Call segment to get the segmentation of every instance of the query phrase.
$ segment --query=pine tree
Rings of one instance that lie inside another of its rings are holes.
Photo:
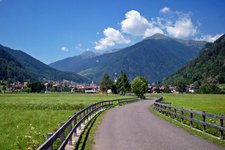
[[[107,94],[107,90],[112,88],[113,85],[113,81],[112,81],[107,73],[105,73],[102,80],[100,84],[100,87],[101,91],[106,92]]]
[[[117,89],[118,93],[122,94],[120,95],[125,95],[126,92],[130,91],[130,84],[128,78],[127,80],[127,76],[126,73],[122,72],[121,75],[121,76],[118,80],[116,84]]]

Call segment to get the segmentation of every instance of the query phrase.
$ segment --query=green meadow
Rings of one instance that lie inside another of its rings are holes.
[[[171,102],[173,106],[183,107],[186,108],[200,111],[204,111],[207,113],[211,113],[220,115],[221,114],[225,115],[225,95],[206,94],[165,94],[161,95],[163,96],[165,102]]]
[[[118,95],[93,94],[90,95],[86,94],[64,94],[53,93],[49,94],[0,94],[0,134],[1,132],[0,141],[0,149],[8,150],[17,149],[34,149],[44,141],[48,132],[54,132],[59,128],[60,122],[64,122],[77,111],[95,102],[103,100],[109,100],[114,99],[125,98]]]
[[[199,111],[204,111],[207,113],[221,115],[225,115],[225,97],[224,95],[208,94],[154,94],[150,96],[153,96],[158,97],[163,96],[163,101],[166,102],[171,102],[172,107],[173,106],[182,107],[187,109],[191,109]],[[214,128],[208,127],[206,128],[206,132],[207,132],[218,137],[219,135],[220,137],[220,132]],[[209,117],[206,117],[206,122],[207,122],[220,126],[220,120],[218,119],[213,118]],[[196,124],[198,123],[193,123],[193,126],[198,129],[202,130],[202,125]],[[193,118],[198,120],[202,120],[202,116],[200,115],[194,115]],[[188,117],[190,116],[190,114],[186,112],[183,114]],[[184,123],[188,125],[190,124],[190,122],[185,120]],[[176,111],[179,112],[180,114],[180,111]],[[182,119],[177,119],[180,120]]]

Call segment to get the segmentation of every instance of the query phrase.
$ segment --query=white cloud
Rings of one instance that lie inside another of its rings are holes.
[[[135,10],[132,10],[128,12],[125,14],[125,18],[127,18],[121,22],[121,28],[122,32],[134,35],[141,36],[139,35],[144,35],[144,34],[146,30],[150,25],[148,21],[145,17],[141,16],[139,12]]]
[[[125,38],[121,33],[121,32],[126,35],[130,37],[132,39],[133,36],[141,37],[145,38],[153,35],[157,33],[159,33],[167,35],[176,38],[195,38],[199,33],[198,28],[200,27],[200,23],[198,21],[196,24],[192,22],[192,17],[191,19],[192,12],[190,12],[172,11],[169,7],[165,7],[160,10],[160,16],[153,17],[148,20],[148,19],[141,15],[141,13],[135,10],[131,10],[125,13],[125,17],[120,23],[120,30],[117,30],[113,28],[108,28],[103,31],[104,37],[102,38],[97,42],[95,42],[95,49],[98,50],[104,49],[111,46],[115,46],[117,44],[129,43],[130,41],[131,40]],[[216,35],[207,35],[203,36],[198,40],[212,41],[216,40],[222,34],[218,34]],[[95,34],[99,35],[99,31]]]
[[[164,33],[160,28],[156,27],[154,27],[146,29],[145,34],[144,32],[144,37],[148,37],[153,35],[157,33],[159,33],[164,34]]]
[[[154,24],[146,19],[145,17],[141,16],[141,15],[138,11],[134,10],[131,10],[125,14],[125,21],[124,19],[121,23],[121,28],[122,32],[136,36],[140,36],[147,37],[157,33],[165,33],[156,25],[158,24]]]
[[[69,50],[67,47],[63,46],[62,48],[61,46],[61,51],[66,52],[70,51]]]
[[[170,8],[169,7],[165,7],[161,9],[160,12],[162,13],[166,13],[170,12]]]
[[[166,30],[169,35],[174,37],[177,38],[185,38],[196,35],[197,31],[197,27],[194,26],[190,18],[186,17],[187,18],[180,18],[176,20],[174,24],[166,26]]]
[[[104,30],[104,35],[105,37],[101,39],[97,42],[95,42],[95,46],[96,44],[95,48],[96,50],[100,50],[104,49],[108,47],[115,46],[113,45],[120,44],[128,43],[131,41],[128,39],[124,38],[124,36],[119,32],[121,31],[116,30],[113,28],[108,27],[108,28]]]
[[[210,35],[208,34],[203,36],[199,38],[194,39],[197,40],[202,41],[213,42],[223,35],[223,34]]]

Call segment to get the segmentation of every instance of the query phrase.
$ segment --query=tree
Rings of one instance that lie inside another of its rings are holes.
[[[215,78],[211,77],[208,78],[202,82],[202,85],[200,87],[198,92],[200,93],[207,94],[211,93],[212,94],[221,94],[222,92],[222,90],[217,86],[218,82]]]
[[[24,92],[30,93],[31,92],[31,88],[29,87],[27,87],[23,89],[23,93]]]
[[[136,95],[141,98],[145,98],[144,95],[147,91],[148,85],[148,84],[147,80],[140,76],[137,76],[131,83],[132,92]]]
[[[3,91],[3,92],[4,94],[6,90],[6,86],[4,84],[2,89]]]
[[[112,81],[107,73],[105,73],[102,80],[100,84],[100,87],[101,91],[106,92],[107,94],[107,90],[112,88],[113,86],[113,81]]]
[[[186,90],[186,85],[185,81],[183,77],[181,77],[177,79],[176,82],[176,90],[179,92],[185,92]]]
[[[128,91],[130,91],[130,84],[128,78],[127,80],[127,76],[126,73],[122,72],[121,75],[121,76],[116,83],[117,92],[121,94],[122,95],[126,95],[124,94]]]
[[[39,82],[35,82],[29,85],[30,89],[31,87],[31,92],[39,92],[37,93],[45,91],[45,85],[43,83]]]

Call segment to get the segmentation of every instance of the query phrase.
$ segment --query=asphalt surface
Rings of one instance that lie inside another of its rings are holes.
[[[97,131],[95,138],[95,143],[93,146],[93,150],[221,150],[223,149],[208,142],[207,141],[192,135],[180,128],[156,116],[149,111],[150,106],[155,100],[148,100],[121,106],[112,109],[107,112],[104,118]]]

